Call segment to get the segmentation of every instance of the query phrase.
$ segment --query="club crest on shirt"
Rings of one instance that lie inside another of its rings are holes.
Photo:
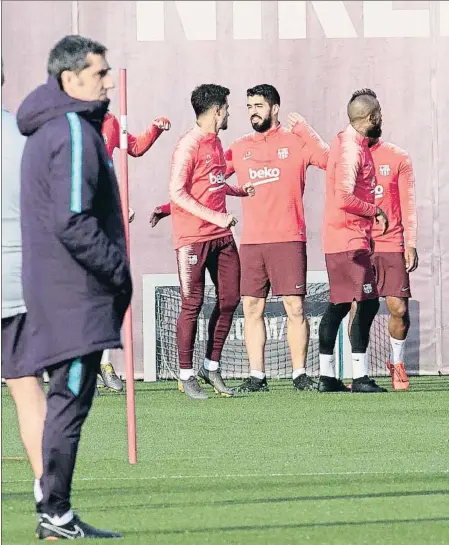
[[[370,294],[374,291],[373,290],[372,284],[364,284],[363,287],[363,292],[366,294]]]
[[[188,264],[191,265],[196,265],[198,262],[198,256],[196,255],[189,255],[188,258]]]
[[[279,148],[277,152],[278,158],[281,159],[287,159],[289,155],[289,149],[287,148]]]
[[[243,160],[246,160],[250,158],[251,156],[251,151],[246,151],[244,155]]]
[[[384,165],[379,165],[379,173],[384,176],[388,176],[389,175],[391,171],[390,166],[389,164],[382,164]]]

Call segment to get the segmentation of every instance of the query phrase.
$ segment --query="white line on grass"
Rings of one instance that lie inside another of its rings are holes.
[[[370,475],[393,475],[416,474],[449,474],[449,469],[445,470],[421,470],[384,471],[358,471],[336,472],[318,472],[296,473],[258,473],[236,474],[218,474],[178,475],[140,476],[106,477],[78,477],[74,479],[78,481],[138,481],[200,479],[221,479],[225,478],[229,479],[260,478],[306,477],[325,476],[347,476]],[[2,483],[22,483],[29,482],[31,479],[22,479],[18,480],[3,480]]]

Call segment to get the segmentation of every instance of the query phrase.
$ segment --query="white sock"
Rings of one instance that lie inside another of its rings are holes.
[[[391,350],[390,356],[391,360],[390,360],[392,364],[404,363],[404,359],[405,345],[406,339],[402,340],[397,340],[390,336]]]
[[[206,357],[204,360],[204,366],[206,370],[211,371],[217,371],[219,367],[219,362],[207,359]]]
[[[257,378],[261,380],[265,378],[266,375],[265,372],[255,370],[250,372],[250,376]]]
[[[101,360],[101,364],[106,364],[110,363],[110,351],[111,350],[107,349],[105,351],[104,349]]]
[[[180,369],[180,379],[183,381],[189,380],[190,377],[194,376],[194,372],[193,368],[189,368],[191,369]]]
[[[368,359],[366,353],[352,353],[352,361],[353,375],[353,379],[361,378],[368,375]]]
[[[34,492],[35,502],[38,503],[42,501],[43,499],[43,495],[42,490],[40,485],[40,481],[39,479],[35,479],[34,482]]]
[[[335,355],[319,354],[320,374],[322,376],[331,377],[336,378],[335,371]]]
[[[306,374],[306,368],[304,367],[300,368],[298,368],[293,370],[292,377],[293,381],[294,380],[298,377],[302,375]]]
[[[73,519],[74,515],[72,510],[70,510],[61,516],[48,517],[51,523],[56,526],[63,526],[67,524]]]

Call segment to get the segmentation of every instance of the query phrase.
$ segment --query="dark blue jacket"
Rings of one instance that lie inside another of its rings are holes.
[[[33,331],[31,352],[37,370],[97,351],[121,346],[120,331],[124,315],[131,299],[132,285],[125,244],[125,237],[118,186],[112,163],[108,157],[100,130],[109,102],[84,102],[71,98],[61,90],[56,79],[50,77],[47,84],[40,86],[25,99],[19,110],[17,118],[19,130],[28,137],[22,159],[21,212],[23,255],[23,281],[24,297]]]

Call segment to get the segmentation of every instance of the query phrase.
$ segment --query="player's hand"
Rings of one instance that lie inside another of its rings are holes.
[[[387,217],[384,211],[377,207],[375,219],[377,224],[379,224],[382,230],[382,235],[384,235],[387,231],[389,226],[389,222]]]
[[[160,207],[156,207],[152,213],[150,217],[149,221],[153,229],[156,226],[160,220],[168,216],[168,214],[163,213],[161,208]]]
[[[418,267],[419,260],[418,256],[417,251],[415,248],[411,247],[406,247],[405,251],[405,255],[406,269],[408,273],[415,271]]]
[[[134,219],[135,217],[135,213],[133,209],[131,208],[128,209],[128,213],[129,223],[131,223]]]
[[[231,228],[235,226],[238,222],[237,218],[232,214],[227,214],[228,218],[227,216],[226,228]]]
[[[254,186],[251,182],[247,182],[249,183],[244,184],[242,188],[247,194],[247,195],[251,197],[255,195],[256,191]]]
[[[163,117],[159,117],[154,120],[153,123],[158,129],[168,131],[171,127],[171,123],[167,118]]]
[[[289,114],[287,120],[288,124],[288,128],[291,132],[297,123],[301,123],[305,120],[304,119],[301,115],[295,112]]]

